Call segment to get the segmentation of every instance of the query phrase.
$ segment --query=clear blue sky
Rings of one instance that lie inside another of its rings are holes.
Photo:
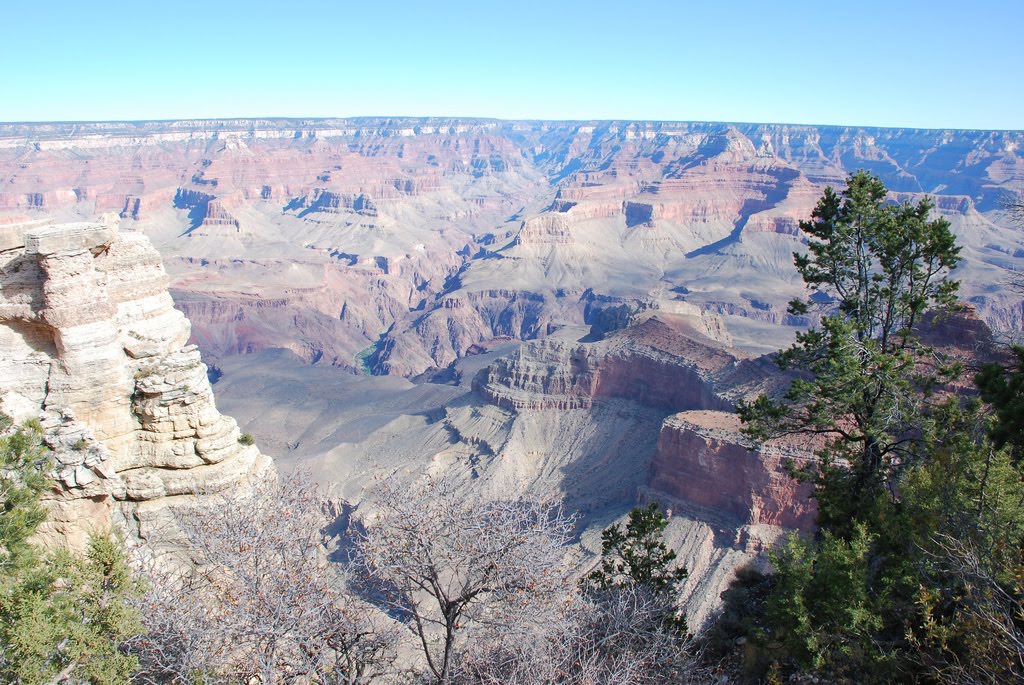
[[[131,2],[10,0],[0,18],[0,121],[303,116],[428,115],[550,119],[647,119],[776,122],[952,128],[1024,128],[1024,4],[1021,0],[847,1],[686,1],[433,0],[248,2],[135,0]]]

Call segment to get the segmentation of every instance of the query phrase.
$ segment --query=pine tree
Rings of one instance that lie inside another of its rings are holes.
[[[778,355],[779,366],[794,373],[791,386],[782,398],[761,397],[738,408],[747,433],[758,440],[787,434],[815,440],[817,461],[798,475],[815,483],[819,530],[813,539],[793,539],[773,555],[773,587],[765,604],[764,631],[759,643],[780,663],[844,682],[911,682],[923,659],[913,640],[922,627],[922,594],[947,582],[949,574],[926,572],[940,553],[934,537],[940,521],[966,520],[970,475],[976,475],[974,455],[985,453],[977,435],[965,429],[973,421],[961,417],[959,400],[942,400],[934,390],[959,371],[922,343],[919,332],[927,314],[955,310],[958,283],[949,276],[960,254],[947,220],[930,218],[931,201],[897,204],[886,201],[886,188],[876,177],[858,171],[840,195],[829,187],[801,228],[808,241],[808,254],[794,254],[796,267],[814,297],[791,302],[790,312],[801,315],[823,306],[820,324],[798,335],[795,345]],[[945,454],[951,483],[960,496],[937,497],[931,486]],[[955,503],[956,515],[943,507]]]
[[[683,566],[673,566],[677,554],[663,543],[662,535],[669,522],[655,502],[644,508],[633,508],[624,527],[612,525],[602,532],[602,554],[600,566],[584,578],[584,587],[589,588],[593,597],[628,585],[649,594],[664,606],[662,622],[683,635],[686,631],[685,619],[674,604],[681,586],[689,574]]]
[[[958,284],[948,273],[958,263],[960,250],[945,218],[930,219],[931,200],[899,204],[886,202],[887,189],[879,179],[863,171],[853,174],[841,195],[828,187],[808,220],[799,224],[808,241],[808,254],[794,254],[796,267],[808,288],[828,296],[828,309],[817,326],[797,335],[797,342],[778,356],[778,365],[798,374],[783,398],[776,400],[763,396],[738,408],[747,433],[756,439],[795,434],[817,436],[826,444],[819,450],[820,466],[806,476],[816,484],[820,525],[842,535],[852,534],[854,522],[870,515],[878,497],[901,470],[913,464],[926,402],[936,384],[956,373],[956,369],[938,364],[917,334],[927,312],[955,309]],[[817,306],[809,299],[790,302],[790,313],[805,314]]]
[[[1024,347],[1014,345],[1012,349],[1013,359],[1011,364],[1006,366],[996,363],[986,364],[976,376],[975,381],[981,393],[982,399],[992,407],[995,417],[991,427],[991,436],[997,446],[1009,445],[1013,452],[1014,460],[1019,464],[1024,458]]]

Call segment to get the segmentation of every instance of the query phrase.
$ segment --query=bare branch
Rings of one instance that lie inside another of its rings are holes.
[[[448,478],[437,480],[427,478],[406,488],[393,479],[382,482],[379,495],[380,510],[359,537],[357,562],[366,578],[377,586],[385,602],[410,618],[430,674],[437,683],[450,683],[467,636],[498,625],[502,631],[517,631],[557,606],[573,583],[571,569],[564,562],[573,522],[553,502],[525,499],[494,501],[458,492],[455,480]]]
[[[132,646],[144,666],[141,682],[193,681],[200,673],[204,682],[259,680],[265,684],[290,682],[296,678],[319,685],[368,683],[390,666],[396,635],[373,607],[347,593],[345,579],[327,559],[324,530],[328,522],[318,492],[308,477],[300,475],[261,484],[245,494],[220,497],[216,504],[179,512],[177,522],[189,546],[194,565],[150,564],[149,573],[152,588],[141,606],[150,633]]]

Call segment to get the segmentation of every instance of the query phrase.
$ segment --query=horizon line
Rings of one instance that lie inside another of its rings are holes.
[[[25,126],[119,124],[166,124],[192,122],[200,123],[255,122],[259,121],[276,122],[378,121],[396,120],[419,121],[449,121],[472,122],[600,125],[623,124],[709,124],[733,126],[762,126],[891,130],[985,132],[1002,133],[1024,133],[1024,128],[943,127],[865,124],[843,124],[801,123],[777,121],[758,121],[678,119],[576,118],[513,118],[474,116],[431,115],[360,115],[356,116],[250,116],[108,119],[30,120],[0,121],[0,126]]]

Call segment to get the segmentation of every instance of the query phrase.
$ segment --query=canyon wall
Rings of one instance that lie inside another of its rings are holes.
[[[551,338],[526,345],[493,361],[472,380],[472,387],[487,403],[505,413],[505,423],[519,421],[525,417],[563,414],[600,415],[610,407],[635,406],[652,417],[650,431],[655,439],[649,450],[620,447],[640,476],[639,487],[665,501],[679,502],[676,509],[737,526],[762,524],[792,528],[807,527],[813,520],[805,490],[798,488],[785,472],[786,459],[806,460],[810,455],[800,449],[773,444],[758,449],[740,435],[734,402],[781,388],[787,380],[767,359],[751,359],[707,333],[717,328],[713,315],[682,315],[653,310],[644,313],[635,323],[596,342],[580,343]],[[493,429],[503,421],[480,422],[480,409],[468,421],[465,412],[451,411],[446,419],[459,438],[502,458],[508,441]]]
[[[795,446],[771,444],[757,449],[741,436],[733,407],[738,399],[776,390],[786,382],[769,360],[749,357],[713,334],[722,328],[717,316],[698,312],[681,314],[653,308],[638,314],[630,325],[607,333],[602,339],[582,342],[558,333],[520,347],[491,361],[471,379],[472,393],[448,403],[437,423],[446,431],[451,444],[430,456],[430,467],[472,472],[474,487],[502,496],[526,491],[558,497],[581,516],[584,548],[599,550],[598,532],[607,522],[607,513],[656,500],[668,511],[670,522],[668,538],[691,573],[684,591],[690,625],[701,626],[712,613],[735,565],[754,560],[785,531],[813,526],[814,509],[807,490],[787,475],[786,460],[806,463],[811,455]]]
[[[967,131],[683,122],[525,122],[467,119],[279,119],[51,124],[0,124],[0,216],[86,218],[108,210],[151,237],[165,259],[174,293],[193,320],[195,339],[211,359],[283,346],[309,361],[408,377],[445,368],[479,342],[501,336],[535,340],[563,326],[583,325],[595,296],[635,304],[669,297],[728,318],[738,346],[761,353],[785,343],[799,319],[787,316],[785,303],[803,290],[792,266],[792,252],[803,249],[798,228],[827,184],[841,185],[847,174],[861,167],[879,175],[900,202],[931,195],[964,244],[964,293],[986,322],[1003,331],[1021,327],[1020,295],[1000,286],[1024,256],[1024,240],[1000,204],[1024,190],[1022,131]]]

